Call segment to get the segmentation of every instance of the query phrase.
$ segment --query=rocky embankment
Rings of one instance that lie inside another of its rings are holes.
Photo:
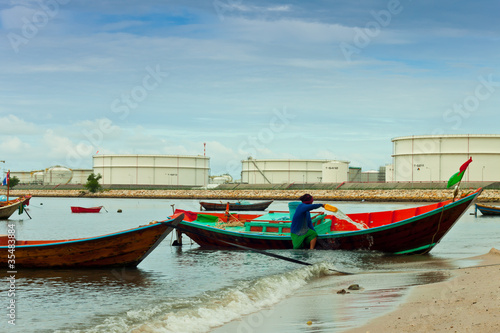
[[[251,200],[267,200],[271,199],[278,200],[297,200],[303,193],[309,193],[314,196],[317,201],[358,201],[387,202],[391,201],[404,202],[414,201],[419,202],[431,202],[447,200],[453,198],[453,190],[407,190],[396,189],[392,190],[272,190],[107,190],[93,194],[86,191],[78,190],[11,190],[9,195],[14,196],[29,194],[35,197],[92,197],[115,198],[148,198],[181,199],[220,200],[236,200],[240,199]],[[500,190],[484,190],[477,200],[483,202],[500,202]],[[473,190],[461,190],[461,196]],[[0,193],[5,195],[7,191],[3,190]]]

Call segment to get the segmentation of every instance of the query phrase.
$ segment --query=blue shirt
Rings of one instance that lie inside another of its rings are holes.
[[[292,219],[291,228],[291,233],[301,236],[306,234],[309,229],[315,230],[314,229],[310,215],[310,211],[323,206],[322,204],[310,204],[301,203],[297,207],[294,215]]]

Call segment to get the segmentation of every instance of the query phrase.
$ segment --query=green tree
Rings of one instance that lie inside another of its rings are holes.
[[[103,189],[99,183],[99,180],[103,177],[99,174],[97,174],[97,176],[93,173],[92,173],[88,176],[87,180],[87,184],[86,182],[85,187],[89,192],[94,193],[98,192],[99,191]]]
[[[18,178],[15,176],[11,177],[10,178],[9,183],[9,187],[12,188],[19,184],[20,182],[19,178]]]

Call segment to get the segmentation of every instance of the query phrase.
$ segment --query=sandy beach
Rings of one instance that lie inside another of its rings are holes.
[[[380,284],[378,274],[337,276],[338,283],[316,281],[304,291],[300,291],[270,308],[254,313],[215,329],[212,333],[235,332],[343,332],[352,333],[451,332],[477,332],[486,333],[500,332],[500,281],[498,277],[500,272],[500,251],[492,248],[489,253],[476,257],[466,259],[476,263],[470,268],[450,268],[428,273],[435,274],[442,282],[430,283],[412,287],[403,292],[397,288],[389,288],[382,293],[371,290],[369,281]],[[338,294],[339,291],[353,283],[359,283],[362,288],[358,291],[349,291],[345,294]],[[366,308],[359,300],[362,296],[366,302]],[[386,276],[381,279],[391,279]],[[392,298],[397,300],[386,301]]]
[[[453,277],[447,281],[443,282],[415,287],[410,293],[406,300],[392,312],[376,319],[361,327],[348,331],[349,333],[408,332],[474,332],[489,333],[500,332],[500,251],[493,248],[489,253],[476,258],[482,260],[478,267],[459,269],[453,271]]]

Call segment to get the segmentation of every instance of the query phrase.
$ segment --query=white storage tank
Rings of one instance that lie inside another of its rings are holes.
[[[10,172],[10,176],[11,178],[15,177],[19,179],[19,183],[22,184],[27,184],[31,183],[31,172],[23,171],[12,171]]]
[[[86,184],[88,179],[89,175],[93,173],[93,170],[91,169],[73,169],[73,176],[70,182],[70,184]]]
[[[44,178],[44,171],[33,171],[31,177],[31,182],[35,184],[39,184],[39,185],[43,184]]]
[[[102,174],[101,184],[108,185],[158,185],[181,186],[205,186],[208,184],[209,170],[209,158],[205,156],[154,155],[95,155],[93,158],[93,169],[95,174]]]
[[[459,171],[460,166],[471,157],[473,161],[469,166],[461,181],[482,181],[487,182],[500,181],[500,135],[429,135],[400,137],[392,139],[393,145],[393,181],[402,182],[447,182],[452,175]]]
[[[349,164],[345,162],[335,161],[330,161],[332,162],[323,163],[322,168],[322,183],[338,183],[348,181]]]
[[[256,184],[272,184],[295,183],[319,183],[323,182],[323,164],[331,162],[337,162],[346,164],[346,173],[343,181],[347,179],[348,162],[325,160],[310,160],[288,159],[256,159],[250,158],[242,161],[242,167],[241,180],[243,183]]]
[[[228,174],[224,174],[222,175],[214,176],[210,176],[210,183],[213,184],[225,184],[233,182],[233,177]]]
[[[73,173],[71,169],[60,165],[56,165],[48,168],[44,170],[43,185],[58,185],[67,184],[72,180]]]

